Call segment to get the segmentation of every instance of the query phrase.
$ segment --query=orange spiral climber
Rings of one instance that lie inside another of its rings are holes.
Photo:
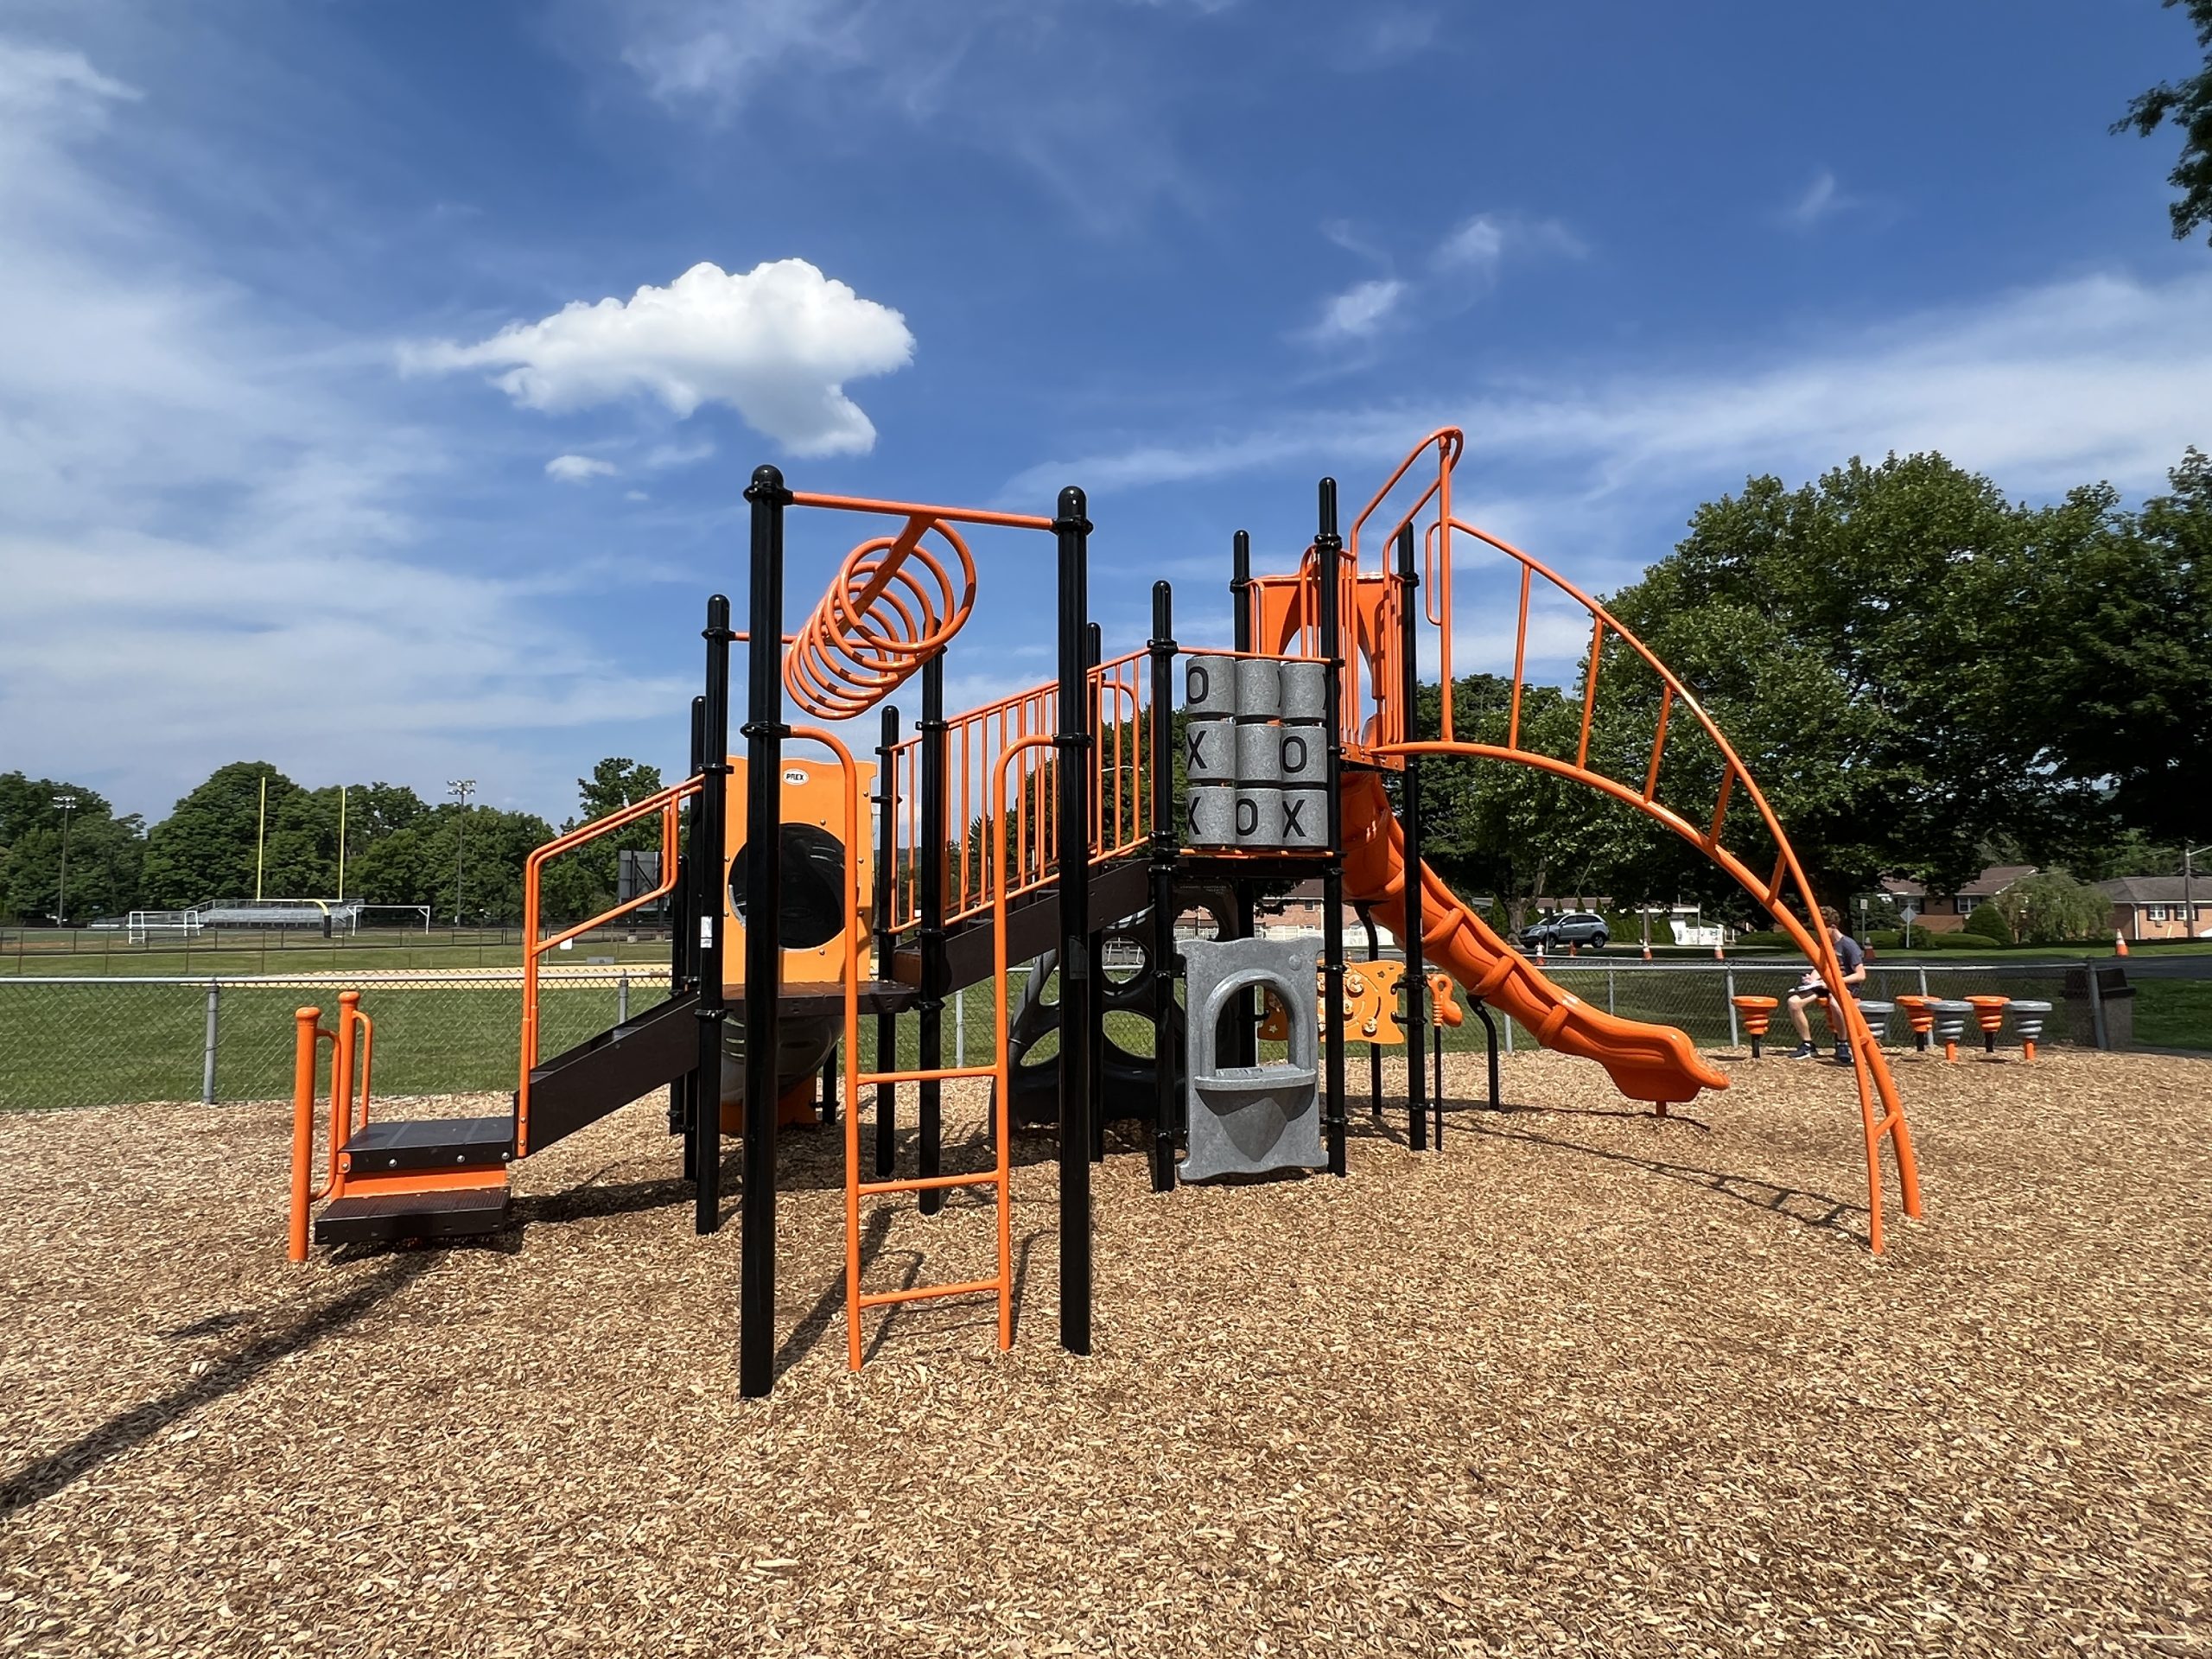
[[[918,513],[909,518],[898,536],[873,537],[855,546],[785,656],[783,680],[797,705],[819,719],[836,721],[856,717],[892,692],[962,629],[971,611],[977,582],[975,563],[966,543],[950,523]],[[946,562],[921,547],[923,537],[933,533],[957,556],[960,574],[958,592]]]

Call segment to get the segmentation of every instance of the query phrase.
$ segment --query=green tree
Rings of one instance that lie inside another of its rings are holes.
[[[109,802],[93,789],[59,779],[32,779],[19,771],[0,773],[0,915],[41,918],[54,913],[60,894],[65,813],[52,804],[57,795],[73,796],[77,804],[67,815],[67,893],[63,912],[73,920],[124,913],[140,906],[139,888],[144,851],[143,821],[135,815],[117,818]]]
[[[1524,926],[1535,898],[1598,894],[1643,899],[1640,871],[1656,863],[1655,838],[1665,835],[1633,810],[1589,787],[1523,763],[1490,759],[1429,757],[1421,763],[1421,806],[1423,858],[1458,892],[1495,892],[1510,929]],[[1534,752],[1571,761],[1577,752],[1582,705],[1554,688],[1529,684],[1523,689],[1519,742]],[[1473,675],[1453,682],[1453,736],[1459,741],[1503,745],[1510,729],[1510,682],[1492,675]],[[1423,685],[1414,718],[1416,737],[1433,740],[1441,730],[1441,696],[1436,685]]]
[[[177,804],[169,817],[154,826],[148,836],[143,883],[149,904],[165,907],[186,906],[213,899],[251,898],[256,890],[256,857],[263,785],[265,779],[270,826],[281,825],[286,804],[302,791],[285,775],[266,762],[236,762],[220,767]],[[276,893],[269,885],[265,855],[262,871],[264,891]]]
[[[2101,892],[2062,871],[2050,871],[2027,877],[2009,885],[1995,901],[2015,939],[2024,944],[2056,944],[2107,936],[2110,926],[2111,904]]]
[[[428,905],[441,923],[454,914],[456,863],[463,863],[461,913],[465,924],[512,923],[521,919],[524,867],[529,853],[554,836],[552,828],[537,816],[473,805],[467,809],[464,835],[461,806],[445,803],[364,849],[358,862],[358,880],[348,879],[363,901],[381,905]]]
[[[2012,944],[2014,937],[2010,920],[1997,905],[1986,901],[1977,905],[1963,924],[1962,931],[1999,944]]]
[[[2020,708],[2048,737],[2058,770],[2078,786],[2107,793],[2110,813],[2120,827],[2162,841],[2202,840],[2212,810],[2212,458],[2192,448],[2170,475],[2172,493],[2152,498],[2133,514],[2121,512],[2109,490],[2078,491],[2055,516],[2075,518],[2075,534],[2051,538],[2025,583],[2032,593],[2032,625],[2023,629],[2018,652]]]
[[[1951,887],[1980,868],[1984,844],[2000,835],[2040,847],[2075,833],[2098,811],[2094,790],[2055,768],[2049,724],[2022,692],[2030,664],[2048,646],[2038,572],[2110,527],[2101,499],[2033,510],[2011,505],[1988,480],[1931,454],[1848,464],[1796,491],[1770,475],[1697,511],[1679,547],[1610,605],[1698,696],[1752,772],[1823,898],[1866,889],[1892,872]],[[1662,799],[1712,802],[1721,764],[1709,745],[1693,738],[1678,760],[1671,734]],[[1613,729],[1649,737],[1656,721],[1656,677],[1630,675],[1607,697]],[[1732,813],[1729,844],[1763,874],[1774,852],[1740,806]]]
[[[2162,83],[2135,97],[2112,131],[2150,136],[2171,118],[2182,132],[2183,147],[2168,181],[2179,194],[2169,208],[2173,236],[2185,241],[2201,226],[2212,232],[2212,0],[2162,0],[2164,6],[2185,6],[2199,46],[2205,52],[2205,65],[2196,75],[2177,83]]]

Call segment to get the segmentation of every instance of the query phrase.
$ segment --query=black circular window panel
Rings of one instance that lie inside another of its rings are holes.
[[[782,948],[810,949],[827,944],[843,931],[846,855],[842,842],[824,830],[809,823],[785,823],[781,830],[781,900],[777,909]],[[734,860],[729,891],[733,906],[741,921],[746,918],[747,906],[746,852],[741,846]]]

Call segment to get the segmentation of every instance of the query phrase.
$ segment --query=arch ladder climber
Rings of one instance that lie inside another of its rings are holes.
[[[1842,970],[1827,931],[1807,922],[1820,913],[1810,882],[1764,792],[1718,725],[1678,677],[1595,598],[1506,540],[1452,515],[1451,475],[1465,447],[1463,434],[1446,427],[1422,440],[1355,522],[1344,565],[1344,604],[1363,620],[1358,637],[1366,675],[1346,673],[1346,754],[1389,766],[1427,755],[1502,760],[1541,770],[1598,791],[1646,816],[1698,850],[1750,893],[1803,951],[1826,984],[1842,990]],[[1513,671],[1503,743],[1459,737],[1451,698],[1452,570],[1455,535],[1503,554],[1519,572]],[[1571,760],[1528,747],[1522,721],[1532,593],[1539,580],[1590,618],[1589,651],[1574,758]],[[1856,1001],[1847,993],[1838,995],[1859,1098],[1868,1181],[1868,1243],[1875,1254],[1885,1249],[1883,1147],[1890,1147],[1904,1214],[1917,1218],[1923,1211],[1910,1132],[1893,1077]],[[1417,614],[1435,636],[1431,648],[1442,674],[1440,737],[1416,741],[1404,689],[1412,683],[1419,629],[1405,625],[1408,595],[1385,567],[1372,574],[1360,570],[1360,532],[1420,458],[1433,450],[1438,472],[1381,542],[1387,549],[1411,533],[1421,536],[1427,599]],[[1616,640],[1655,674],[1661,688],[1649,754],[1640,778],[1616,778],[1592,763],[1592,742],[1605,648]],[[1685,711],[1721,757],[1721,779],[1709,810],[1689,811],[1660,799],[1662,766],[1676,709]],[[1723,828],[1739,790],[1777,850],[1775,865],[1764,877],[1721,842]],[[1442,893],[1458,912],[1422,931],[1440,938],[1456,925],[1482,925]],[[1534,971],[1508,951],[1503,969]]]

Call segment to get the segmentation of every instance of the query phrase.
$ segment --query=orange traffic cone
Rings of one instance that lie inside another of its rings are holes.
[[[1642,949],[1642,959],[1648,962],[1653,960],[1652,950],[1649,943],[1645,943]]]
[[[1716,962],[1725,961],[1725,955],[1722,944],[1717,942],[1713,950],[1713,955]]]
[[[2124,957],[2130,954],[2126,939],[2122,932],[2115,929],[2116,954],[2120,957]]]

